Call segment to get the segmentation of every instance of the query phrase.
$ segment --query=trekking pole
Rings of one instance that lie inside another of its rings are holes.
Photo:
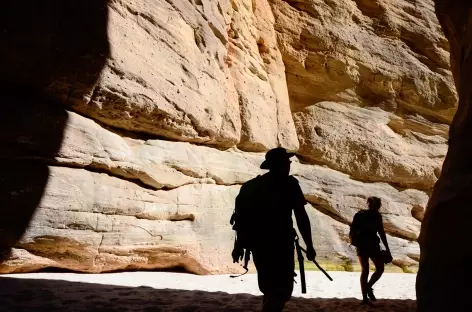
[[[330,281],[334,281],[333,280],[325,270],[318,264],[316,260],[312,260],[313,262],[322,273],[324,273],[324,274]],[[302,251],[306,253],[308,252],[303,248],[304,247],[299,246]]]
[[[245,272],[241,274],[237,275],[230,275],[230,278],[235,278],[240,277],[248,273],[248,264],[250,260],[250,251],[246,249],[245,252],[244,263],[243,267],[245,270]]]
[[[304,295],[306,292],[306,282],[305,277],[304,262],[304,258],[302,252],[302,248],[299,244],[298,236],[295,240],[296,249],[298,261],[299,262],[300,276],[302,292]]]

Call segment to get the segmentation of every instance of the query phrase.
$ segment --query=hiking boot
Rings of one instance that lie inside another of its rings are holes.
[[[368,298],[364,298],[361,303],[363,305],[365,305],[370,304],[370,300]]]
[[[371,289],[370,287],[367,291],[368,298],[372,301],[376,301],[376,297],[374,295],[372,287]]]

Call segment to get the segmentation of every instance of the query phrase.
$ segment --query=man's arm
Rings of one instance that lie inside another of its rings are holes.
[[[299,231],[307,247],[307,252],[314,251],[314,249],[312,239],[310,222],[308,216],[304,207],[299,205],[294,210],[295,215]]]
[[[310,222],[308,216],[304,207],[307,202],[306,201],[297,179],[291,175],[291,183],[293,199],[293,208],[298,228],[307,248],[307,260],[314,260],[316,256],[316,253],[314,249],[312,239]]]

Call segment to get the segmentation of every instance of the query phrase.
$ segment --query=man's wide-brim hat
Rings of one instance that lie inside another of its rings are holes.
[[[282,164],[295,155],[295,153],[290,153],[285,150],[287,149],[282,148],[278,147],[280,148],[275,148],[268,151],[265,156],[265,161],[261,164],[260,168],[263,169],[270,169],[276,167],[281,164]]]

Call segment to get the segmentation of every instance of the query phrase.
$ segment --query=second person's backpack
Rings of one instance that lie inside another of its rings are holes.
[[[349,238],[350,236],[351,245],[358,247],[360,246],[366,241],[368,233],[367,234],[368,224],[366,224],[368,221],[365,210],[360,210],[354,215],[353,220],[350,227]]]

